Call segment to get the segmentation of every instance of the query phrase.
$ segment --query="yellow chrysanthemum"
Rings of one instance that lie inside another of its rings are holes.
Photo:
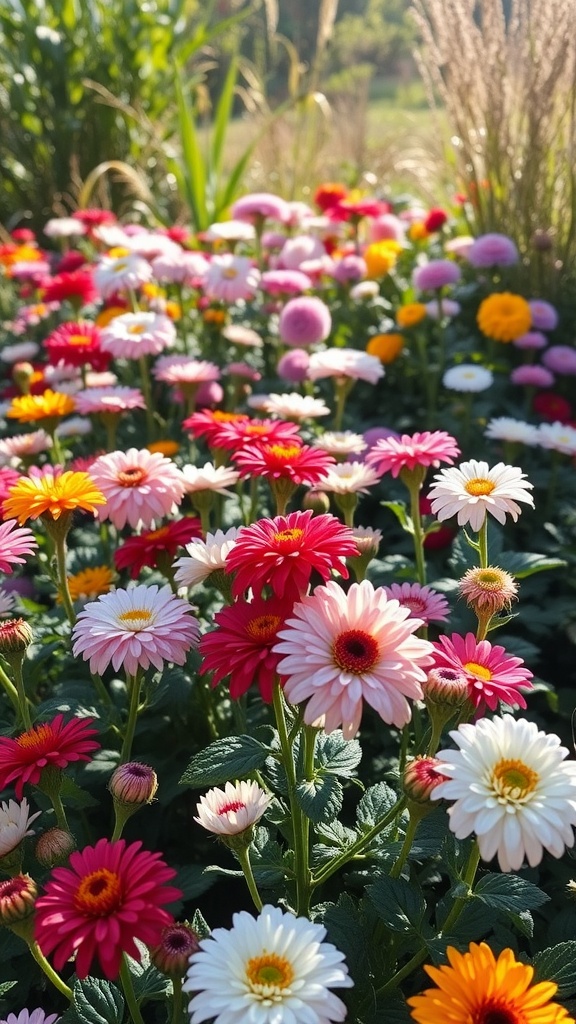
[[[429,237],[429,233],[425,226],[424,222],[416,221],[411,224],[408,229],[408,236],[411,241],[421,241],[426,239]]]
[[[111,321],[127,312],[126,308],[119,306],[111,306],[102,310],[95,319],[95,325],[100,328],[106,327]]]
[[[87,472],[79,472],[67,471],[59,475],[52,472],[46,472],[40,477],[21,477],[9,490],[3,505],[4,518],[16,518],[21,526],[29,519],[36,519],[43,514],[57,521],[63,514],[79,509],[95,513],[96,507],[105,503],[106,499]]]
[[[372,243],[366,247],[363,253],[363,257],[366,263],[367,269],[367,276],[371,279],[377,279],[386,275],[396,264],[398,253],[402,251],[402,246],[394,240],[384,240]]]
[[[447,947],[448,964],[440,967],[425,966],[425,970],[437,986],[407,1000],[413,1018],[420,1024],[498,1024],[573,1024],[574,1020],[563,1007],[551,1001],[558,987],[554,982],[542,982],[532,985],[534,969],[516,960],[511,949],[504,949],[496,959],[487,943],[471,943],[467,953],[462,954],[453,947]]]
[[[148,451],[152,453],[159,453],[167,457],[172,457],[178,452],[180,447],[178,443],[175,441],[168,439],[151,443],[146,446]]]
[[[512,293],[505,292],[489,295],[480,305],[477,315],[477,322],[480,329],[485,336],[500,342],[510,342],[529,331],[532,320],[530,307],[527,301],[522,297]]]
[[[427,309],[425,304],[415,302],[404,305],[397,310],[396,317],[397,325],[403,328],[408,328],[418,325],[427,315]]]
[[[59,419],[73,412],[76,406],[73,398],[66,394],[47,389],[42,395],[24,395],[14,398],[6,414],[7,417],[16,419],[20,422],[34,422],[45,419]]]
[[[81,598],[86,598],[93,601],[99,596],[109,592],[114,582],[114,574],[108,566],[103,565],[88,568],[68,577],[68,584],[71,600],[75,601]]]
[[[0,259],[1,263],[8,267],[15,264],[23,262],[27,263],[40,261],[43,257],[42,252],[34,245],[24,243],[16,248],[12,251],[4,253]]]
[[[165,312],[168,317],[173,321],[178,322],[182,317],[182,309],[181,305],[177,302],[172,300],[167,300],[165,307]]]
[[[371,355],[375,356],[384,364],[389,364],[396,360],[404,348],[405,340],[403,335],[396,333],[379,334],[372,337],[369,341],[366,347],[366,352]]]

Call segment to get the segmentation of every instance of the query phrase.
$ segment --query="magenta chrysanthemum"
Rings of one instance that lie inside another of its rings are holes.
[[[358,555],[358,550],[352,530],[342,525],[336,517],[329,514],[314,516],[311,510],[298,511],[271,519],[263,519],[239,531],[235,544],[226,560],[226,571],[234,574],[233,593],[236,597],[250,588],[258,595],[267,584],[279,596],[286,596],[286,592],[305,594],[313,569],[326,581],[334,570],[347,579],[346,557]]]
[[[502,646],[492,644],[486,640],[477,641],[473,633],[469,633],[464,637],[454,633],[451,637],[441,636],[438,642],[434,644],[434,668],[451,668],[464,674],[468,683],[470,700],[477,709],[486,706],[491,710],[495,710],[500,702],[517,707],[526,708],[526,701],[519,688],[526,690],[532,689],[532,672],[526,668],[522,659],[508,654]]]
[[[61,713],[50,721],[37,724],[15,738],[0,737],[0,789],[4,789],[13,782],[17,798],[22,799],[23,787],[26,783],[35,785],[39,782],[44,768],[51,765],[61,769],[74,762],[90,760],[90,754],[100,746],[99,742],[93,738],[98,734],[92,727],[93,720],[89,718],[73,718],[66,723]]]
[[[214,620],[217,628],[201,638],[199,650],[203,658],[201,673],[213,672],[212,685],[215,686],[226,677],[230,676],[230,696],[235,699],[245,694],[254,682],[258,685],[263,700],[271,703],[279,655],[272,652],[279,630],[283,625],[290,606],[284,599],[274,598],[268,600],[258,597],[249,602],[240,601],[215,613]]]
[[[120,589],[100,596],[97,601],[88,603],[80,613],[72,634],[74,655],[89,660],[91,673],[101,675],[111,663],[115,672],[122,666],[129,675],[134,676],[139,668],[146,669],[151,665],[160,671],[168,661],[182,666],[190,648],[196,644],[199,634],[198,622],[192,617],[190,604],[173,594],[169,586],[164,587],[139,585],[126,590]]]
[[[141,962],[142,950],[135,940],[148,946],[157,945],[162,929],[173,922],[173,916],[162,907],[181,898],[181,890],[165,884],[175,877],[176,872],[162,861],[160,854],[144,851],[140,841],[127,845],[124,839],[113,842],[103,838],[94,846],[72,853],[68,867],[56,868],[36,903],[35,938],[44,955],[54,954],[54,966],[60,971],[68,959],[76,953],[75,970],[80,979],[87,977],[95,960],[99,961],[106,978],[115,979],[119,974],[123,953]]]
[[[427,468],[431,466],[438,467],[442,461],[451,464],[461,452],[454,437],[444,431],[426,432],[398,437],[390,436],[379,440],[366,456],[365,461],[376,468],[380,475],[389,472],[396,478],[403,469],[413,470],[418,467]]]
[[[411,709],[407,698],[414,700],[422,699],[422,684],[426,679],[425,668],[432,664],[432,644],[413,636],[424,620],[410,617],[409,611],[368,581],[352,585],[347,593],[333,580],[294,606],[293,615],[279,633],[280,642],[273,649],[284,656],[278,666],[287,700],[295,704],[308,700],[304,715],[305,723],[322,725],[327,733],[341,727],[345,738],[352,738],[359,729],[364,701],[374,708],[383,721],[401,728],[411,719]]]
[[[19,527],[15,518],[0,524],[0,571],[10,574],[13,570],[14,565],[24,564],[25,560],[22,556],[31,554],[36,551],[37,545],[32,531],[26,527]]]
[[[322,450],[290,440],[285,442],[262,444],[247,444],[241,450],[234,453],[232,457],[242,476],[262,477],[275,479],[284,478],[289,480],[296,486],[303,484],[318,484],[326,470],[335,464],[334,458]]]
[[[117,528],[122,529],[127,523],[134,528],[144,527],[149,529],[157,521],[175,512],[186,490],[186,483],[183,474],[171,460],[158,453],[152,453],[145,449],[139,450],[132,448],[125,452],[117,451],[99,457],[91,466],[90,475],[106,498],[106,504],[99,509],[100,519],[110,519]]]

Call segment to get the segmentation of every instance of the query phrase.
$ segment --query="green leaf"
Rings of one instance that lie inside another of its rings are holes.
[[[516,875],[490,873],[481,878],[474,889],[474,896],[490,907],[497,910],[510,911],[516,914],[539,907],[549,900],[549,896],[532,883]]]
[[[182,149],[183,165],[178,167],[180,180],[186,198],[189,204],[195,230],[204,230],[210,225],[206,203],[206,172],[205,161],[201,149],[192,106],[185,92],[180,71],[176,71],[175,78],[175,87],[178,116],[179,132]]]
[[[6,982],[0,983],[0,995],[3,995],[16,985],[18,981],[10,981]]]
[[[413,523],[407,512],[407,507],[404,502],[392,501],[383,501],[379,503],[384,507],[389,509],[395,516],[401,527],[407,532],[413,534]]]
[[[137,977],[133,977],[134,991],[138,1002],[142,1001],[160,999],[165,999],[171,987],[168,977],[152,965],[150,965],[141,973]]]
[[[355,770],[362,757],[362,749],[360,743],[356,740],[345,740],[340,730],[329,735],[319,734],[317,740],[316,758],[319,769],[323,772],[330,772],[342,778],[349,778],[355,774]]]
[[[547,557],[541,554],[526,552],[502,552],[498,559],[498,566],[519,579],[527,577],[542,571],[561,568],[567,566],[567,561],[560,559]]]
[[[397,879],[384,875],[379,878],[375,884],[368,887],[366,891],[368,897],[375,908],[379,916],[392,931],[399,932],[420,932],[426,908],[426,904],[423,895],[416,885],[409,883],[403,879]]]
[[[332,821],[340,812],[343,800],[343,788],[337,778],[329,774],[321,776],[317,775],[313,780],[303,780],[296,786],[296,797],[300,806],[309,819],[315,823]]]
[[[178,872],[173,884],[182,890],[183,894],[182,898],[185,902],[196,898],[208,890],[213,883],[213,879],[205,873],[205,865],[195,864],[190,864],[178,868]]]
[[[552,947],[548,947],[535,955],[532,962],[535,972],[534,982],[553,981],[558,985],[557,997],[561,999],[572,996],[576,991],[576,941],[566,941]]]
[[[267,758],[269,751],[262,743],[248,735],[240,735],[217,740],[194,756],[180,780],[181,784],[201,788],[217,785],[231,780],[240,779],[262,766]]]
[[[282,847],[272,838],[268,829],[258,825],[254,830],[253,840],[250,850],[250,858],[252,866],[258,885],[264,888],[272,887],[278,884],[284,879],[286,872]]]
[[[214,114],[214,122],[211,152],[211,173],[217,178],[221,172],[226,134],[232,117],[233,104],[238,72],[238,64],[235,56],[231,61],[223,84],[221,88],[220,96]]]
[[[121,1024],[124,1014],[124,997],[118,988],[104,979],[90,977],[83,980],[77,979],[74,984],[73,995],[74,1008],[70,1007],[61,1018],[61,1024]]]
[[[75,783],[69,776],[63,776],[61,786],[60,795],[65,803],[69,802],[73,805],[82,809],[99,806],[100,801],[91,796],[88,792]]]
[[[398,800],[397,794],[384,782],[380,782],[369,788],[363,795],[358,805],[356,813],[358,824],[368,829],[387,814]]]
[[[195,910],[194,914],[190,922],[190,926],[200,939],[206,938],[210,935],[211,930],[200,910]]]

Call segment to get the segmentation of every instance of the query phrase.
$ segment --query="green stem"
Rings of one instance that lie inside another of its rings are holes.
[[[12,703],[18,716],[21,716],[21,706],[18,691],[0,664],[0,685],[2,685],[8,697]]]
[[[310,887],[310,874],[308,864],[308,849],[304,849],[303,839],[305,832],[302,820],[302,811],[297,799],[296,793],[297,781],[292,746],[288,733],[284,708],[284,700],[280,683],[276,680],[274,687],[273,703],[279,737],[283,765],[286,775],[294,838],[295,875],[296,879],[296,912],[298,916],[307,916],[309,909]]]
[[[463,883],[471,890],[476,874],[480,858],[480,853],[478,843],[474,840],[470,854],[462,880]],[[456,922],[468,900],[469,896],[467,895],[456,899],[441,929],[442,935],[449,934],[450,929]]]
[[[144,1023],[135,994],[132,979],[125,955],[123,955],[120,970],[120,979],[128,1008],[130,1020],[131,1024],[144,1024]]]
[[[402,811],[406,805],[406,796],[401,796],[389,811],[370,829],[360,837],[319,872],[312,880],[313,888],[323,883],[348,862],[361,853]]]
[[[240,865],[244,874],[249,891],[256,909],[260,912],[264,906],[258,891],[251,864],[249,854],[249,850],[246,846],[236,851]]]
[[[182,1006],[182,978],[178,977],[173,977],[172,980],[172,1019],[171,1017],[172,1024],[181,1024],[183,1007]]]
[[[487,514],[478,534],[478,546],[480,566],[482,569],[487,568],[489,563],[488,560],[488,517]]]
[[[18,698],[20,715],[22,719],[25,730],[32,729],[32,723],[29,706],[29,702],[25,692],[24,682],[22,670],[23,657],[14,657],[11,665],[16,683]]]
[[[130,758],[135,731],[139,707],[140,693],[140,678],[138,674],[133,677],[128,677],[127,681],[130,692],[130,698],[128,718],[120,756],[120,765],[128,762]]]
[[[68,583],[66,567],[66,537],[58,533],[55,537],[55,550],[57,566],[59,595],[71,626],[75,626],[76,618],[70,594]]]
[[[421,818],[410,814],[403,844],[399,855],[390,872],[390,878],[399,878],[411,848],[416,831]]]
[[[70,828],[67,819],[66,814],[59,792],[51,791],[49,795],[55,812],[58,827],[66,832],[70,832]]]
[[[154,441],[155,431],[154,410],[153,406],[152,393],[150,382],[149,364],[146,356],[141,356],[139,360],[139,364],[141,384],[146,407],[146,418],[148,438],[148,442]]]
[[[396,989],[401,982],[408,976],[426,959],[427,953],[427,948],[423,948],[416,953],[413,957],[382,986],[375,991],[374,995],[380,997]]]
[[[72,1003],[73,997],[73,992],[54,970],[42,953],[36,942],[33,941],[29,943],[29,947],[31,954],[46,976],[58,991],[63,995]]]

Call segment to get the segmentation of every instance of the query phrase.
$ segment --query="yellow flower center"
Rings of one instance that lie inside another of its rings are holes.
[[[144,326],[140,324],[134,324],[128,328],[128,333],[135,335],[141,335],[144,331]]]
[[[79,347],[90,343],[90,337],[84,334],[73,334],[68,337],[68,343],[72,346],[77,346]]]
[[[293,445],[293,446],[274,444],[269,446],[268,450],[270,455],[276,458],[288,461],[295,458],[299,455],[301,450],[299,446]]]
[[[489,668],[476,662],[468,662],[462,667],[469,673],[483,680],[488,681],[492,679],[492,674]]]
[[[235,279],[238,275],[238,271],[232,267],[230,267],[223,270],[222,275],[224,279],[231,280]]]
[[[147,609],[133,609],[118,615],[118,622],[122,624],[129,630],[136,632],[148,626],[153,618],[152,612]]]
[[[109,916],[112,911],[119,908],[121,902],[122,892],[121,879],[117,874],[106,868],[101,868],[84,877],[80,882],[73,898],[76,909],[87,916],[94,917],[102,917]]]
[[[292,528],[277,532],[273,535],[273,539],[278,545],[291,544],[289,545],[296,544],[301,541],[304,535],[304,531],[300,528]]]
[[[264,642],[271,640],[275,635],[281,621],[281,617],[277,615],[265,614],[251,619],[246,628],[248,634],[253,640]]]
[[[465,483],[465,490],[472,496],[482,496],[489,495],[495,488],[495,483],[488,479],[484,478],[474,478]]]
[[[246,976],[252,992],[266,999],[281,995],[282,991],[290,986],[294,978],[294,972],[290,963],[287,959],[276,954],[265,952],[263,955],[251,958],[246,965]]]
[[[336,638],[332,648],[332,655],[335,663],[341,670],[354,675],[361,675],[373,668],[378,658],[379,650],[377,642],[372,635],[362,630],[356,629],[342,631]]]
[[[539,780],[538,773],[518,759],[501,759],[493,769],[491,779],[493,789],[500,802],[525,800],[535,789]]]

